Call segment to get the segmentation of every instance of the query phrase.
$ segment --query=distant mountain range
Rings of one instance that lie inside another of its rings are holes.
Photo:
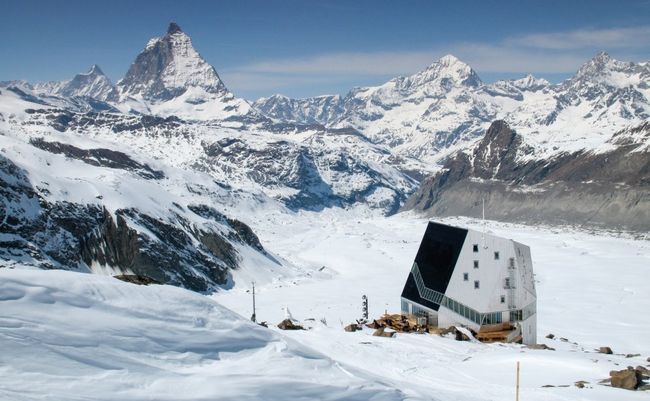
[[[231,270],[253,265],[271,269],[283,264],[257,240],[249,211],[319,211],[328,207],[372,209],[388,215],[406,209],[437,215],[461,214],[478,215],[477,205],[484,199],[493,219],[650,230],[650,168],[648,122],[650,114],[650,63],[620,62],[602,53],[583,65],[574,77],[558,85],[530,76],[520,79],[484,84],[473,69],[453,56],[446,56],[412,76],[395,78],[380,86],[352,89],[347,95],[292,99],[277,95],[250,103],[230,92],[217,73],[193,47],[190,38],[173,22],[164,36],[151,39],[116,86],[96,66],[68,81],[35,84],[22,81],[0,82],[0,264],[25,263],[43,267],[88,270],[115,269],[145,274],[158,280],[202,291],[233,284]]]
[[[628,126],[639,124],[650,119],[650,63],[621,62],[613,59],[605,53],[601,53],[583,65],[571,79],[559,84],[551,84],[545,80],[527,76],[521,79],[500,81],[490,84],[484,84],[471,67],[451,55],[445,56],[422,71],[408,77],[398,77],[376,87],[356,88],[343,97],[337,95],[302,99],[291,99],[278,95],[257,100],[253,106],[271,118],[298,123],[317,123],[335,127],[351,127],[360,131],[374,142],[388,146],[397,154],[416,158],[429,163],[437,163],[458,149],[466,147],[482,136],[492,121],[499,119],[504,120],[521,134],[540,157],[565,151],[574,151],[584,148],[595,149],[606,144],[613,133]]]

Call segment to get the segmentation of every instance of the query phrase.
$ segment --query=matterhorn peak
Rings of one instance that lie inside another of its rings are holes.
[[[170,23],[167,30],[167,35],[172,35],[178,33],[183,33],[182,29],[180,27],[177,23],[173,22],[170,22]]]
[[[118,84],[123,99],[130,97],[141,98],[150,101],[166,101],[196,89],[212,95],[223,96],[230,95],[213,67],[205,61],[194,48],[190,39],[175,22],[171,22],[164,37],[154,38],[150,40],[131,66],[126,75]]]

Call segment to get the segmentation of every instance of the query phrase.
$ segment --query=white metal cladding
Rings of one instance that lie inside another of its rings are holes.
[[[524,320],[531,316],[535,313],[535,301],[522,310],[503,310],[485,313],[481,313],[472,308],[446,296],[440,292],[427,288],[422,278],[417,263],[414,263],[411,270],[420,297],[438,305],[442,306],[459,315],[479,325],[501,323],[503,320],[503,312],[510,312],[511,321],[519,321]],[[403,312],[408,313],[407,307],[402,303],[402,308]]]

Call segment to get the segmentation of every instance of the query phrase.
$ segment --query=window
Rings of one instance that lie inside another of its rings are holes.
[[[499,260],[499,252],[494,252],[494,258],[495,260]]]
[[[506,289],[509,289],[510,287],[510,278],[505,278],[505,285],[504,285]]]
[[[500,303],[504,304],[505,302],[505,297],[506,296],[502,295],[500,297]]]
[[[512,269],[516,268],[515,267],[515,258],[510,258],[509,261],[509,267]]]
[[[473,266],[475,269],[479,268],[479,262],[478,260],[474,260],[473,262]]]
[[[478,244],[473,244],[473,252],[478,253],[479,251],[479,249]]]
[[[474,282],[474,287],[475,289],[479,289],[479,281],[477,280],[475,281]]]
[[[469,277],[468,273],[463,273],[463,277],[464,281],[468,281],[469,279]]]

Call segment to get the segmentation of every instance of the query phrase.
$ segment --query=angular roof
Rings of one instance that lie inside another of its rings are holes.
[[[415,261],[418,267],[420,276],[425,286],[429,289],[444,294],[451,278],[457,261],[469,230],[433,222],[429,222],[419,248]],[[416,276],[410,272],[401,296],[437,311],[440,306],[421,297],[417,287]]]

